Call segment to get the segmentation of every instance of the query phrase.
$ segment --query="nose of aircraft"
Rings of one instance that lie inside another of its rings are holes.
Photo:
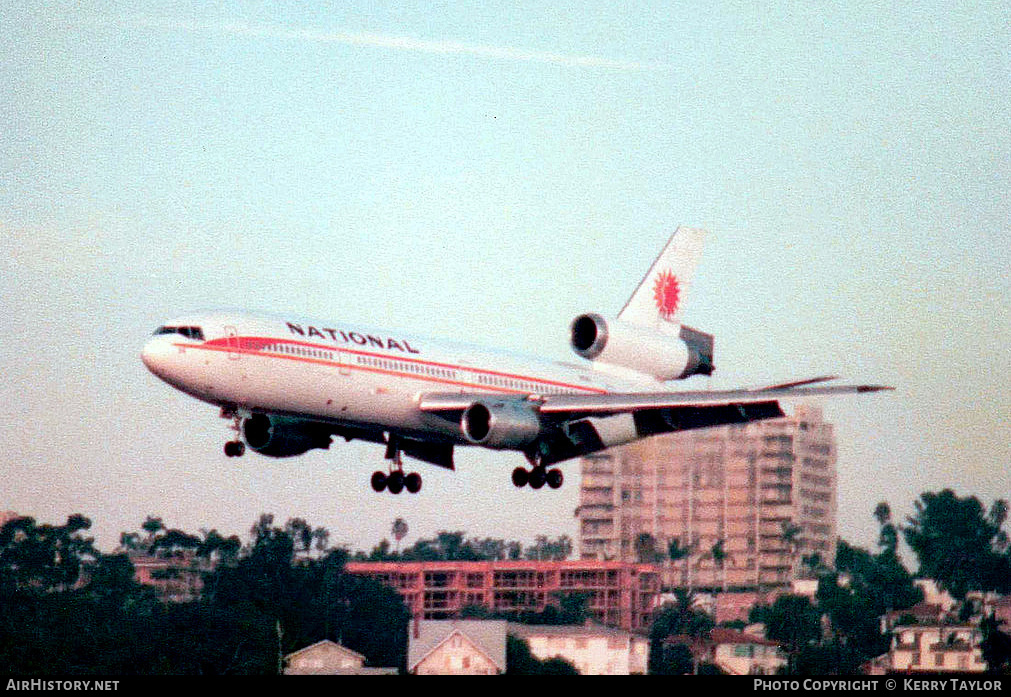
[[[164,375],[166,366],[165,365],[167,359],[172,348],[171,343],[158,336],[147,341],[141,352],[141,357],[144,364],[151,372],[160,377]]]

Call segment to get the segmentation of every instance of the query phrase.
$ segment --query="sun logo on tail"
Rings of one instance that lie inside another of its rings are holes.
[[[654,295],[656,306],[661,317],[665,320],[669,320],[678,309],[680,292],[679,284],[675,275],[669,271],[664,271],[659,274],[654,285]]]

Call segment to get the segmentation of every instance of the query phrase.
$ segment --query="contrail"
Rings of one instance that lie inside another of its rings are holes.
[[[667,71],[673,69],[669,64],[654,62],[621,61],[597,56],[575,55],[482,44],[474,44],[450,40],[430,40],[404,36],[369,33],[354,33],[285,27],[276,25],[241,23],[207,24],[141,18],[130,19],[86,20],[80,23],[91,27],[136,30],[178,31],[205,34],[211,33],[250,37],[337,44],[430,54],[471,56],[485,59],[552,64],[580,68],[592,68],[630,72],[639,71]]]

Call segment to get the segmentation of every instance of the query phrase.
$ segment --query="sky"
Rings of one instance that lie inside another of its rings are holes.
[[[190,533],[209,528],[243,536],[262,512],[328,527],[333,543],[369,550],[403,516],[410,530],[406,543],[442,530],[528,541],[538,534],[576,536],[578,465],[569,464],[561,491],[516,490],[508,480],[519,455],[463,449],[454,473],[419,464],[426,485],[418,496],[375,495],[367,485],[371,472],[384,466],[382,448],[352,441],[292,459],[226,458],[220,446],[232,435],[215,410],[172,389],[147,372],[138,356],[144,341],[164,319],[202,309],[238,307],[394,327],[425,336],[456,338],[570,361],[568,323],[582,311],[616,315],[677,224],[711,230],[685,312],[685,322],[716,335],[716,375],[685,382],[688,389],[754,386],[825,374],[896,387],[894,392],[822,401],[838,437],[839,533],[863,547],[876,542],[875,504],[886,500],[901,521],[921,492],[946,488],[990,502],[1011,496],[1011,51],[1011,12],[1006,3],[493,2],[489,3],[23,2],[0,10],[0,507],[58,524],[75,512],[90,516],[98,547],[109,551],[150,513]]]

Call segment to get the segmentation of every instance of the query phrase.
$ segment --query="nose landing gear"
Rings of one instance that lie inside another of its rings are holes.
[[[233,424],[230,428],[235,432],[235,439],[231,441],[226,442],[224,446],[224,454],[228,457],[240,457],[245,453],[246,447],[245,443],[241,439],[241,416],[237,410],[223,407],[220,416],[224,418],[232,419]]]

